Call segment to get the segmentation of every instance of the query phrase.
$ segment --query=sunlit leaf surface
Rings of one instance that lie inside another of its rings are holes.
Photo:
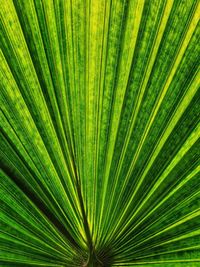
[[[200,28],[199,24],[200,4],[199,0],[0,0],[0,136],[0,266],[21,267],[35,266],[56,267],[100,267],[117,266],[200,267],[200,103],[199,44]]]

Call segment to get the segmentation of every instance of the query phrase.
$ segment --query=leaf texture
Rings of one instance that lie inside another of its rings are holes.
[[[54,267],[93,266],[123,266],[196,267],[200,266],[200,132],[199,49],[198,38],[200,34],[199,18],[200,4],[199,0],[68,0],[0,0],[0,7],[0,145],[0,266],[50,266]]]

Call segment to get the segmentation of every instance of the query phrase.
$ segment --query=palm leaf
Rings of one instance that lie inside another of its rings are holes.
[[[198,267],[200,263],[200,140],[199,72],[198,61],[200,46],[198,45],[200,4],[198,0],[149,0],[85,0],[1,0],[0,17],[0,97],[1,117],[0,160],[1,164],[0,179],[0,266],[50,266],[54,267],[93,266],[123,266]]]

